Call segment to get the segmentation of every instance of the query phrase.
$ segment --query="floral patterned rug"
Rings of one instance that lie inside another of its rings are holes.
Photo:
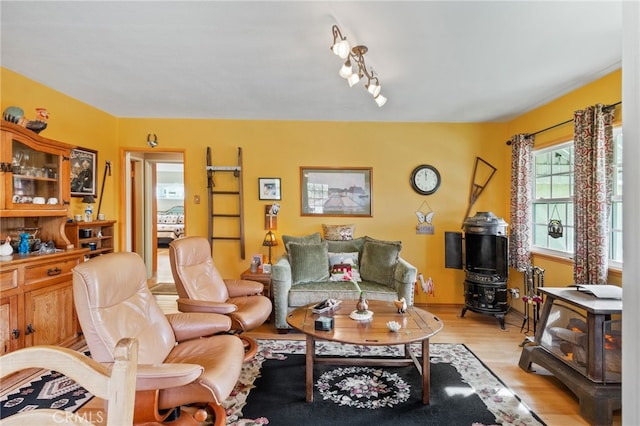
[[[305,341],[259,340],[259,351],[253,360],[245,364],[239,381],[233,393],[225,402],[229,425],[332,425],[401,425],[447,424],[480,426],[485,425],[544,425],[543,421],[536,415],[485,366],[464,344],[430,344],[431,380],[430,404],[425,406],[421,401],[421,378],[415,366],[382,368],[377,367],[316,365],[314,369],[314,402],[305,402]],[[317,354],[330,356],[383,357],[403,356],[403,346],[388,347],[344,345],[332,342],[317,342]],[[413,345],[411,350],[421,356],[421,345]]]

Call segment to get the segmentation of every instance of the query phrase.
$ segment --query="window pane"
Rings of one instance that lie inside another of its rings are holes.
[[[543,204],[535,203],[533,209],[533,222],[538,224],[543,223],[548,223],[549,220],[548,215],[548,206],[547,204]]]
[[[618,166],[616,173],[615,172],[614,191],[614,195],[622,195],[622,187],[623,175],[622,166],[620,166],[619,168]]]
[[[571,179],[569,175],[561,175],[559,176],[555,176],[552,178],[551,195],[552,198],[567,198],[571,196],[571,188],[572,184]]]
[[[563,236],[558,238],[549,238],[549,244],[548,248],[555,250],[563,251],[567,251],[566,242],[566,236],[563,232]]]
[[[534,245],[546,247],[547,246],[548,230],[546,223],[545,225],[534,225],[534,239],[533,243]]]
[[[546,199],[551,198],[551,179],[550,175],[545,177],[539,177],[535,179],[535,188],[534,195],[536,199]]]
[[[550,153],[544,153],[535,155],[535,175],[538,176],[543,175],[547,175],[551,173],[550,165],[551,163],[550,159],[552,154]]]
[[[623,235],[621,231],[615,231],[612,233],[611,250],[611,259],[622,263],[623,257],[623,249],[622,245],[623,241]]]

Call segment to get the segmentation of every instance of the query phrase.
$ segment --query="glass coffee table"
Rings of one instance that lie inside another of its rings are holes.
[[[369,300],[369,311],[373,312],[372,318],[364,321],[352,320],[349,315],[354,311],[357,301],[342,301],[335,309],[319,314],[312,313],[313,304],[295,309],[287,316],[287,324],[306,335],[306,402],[313,402],[313,364],[388,366],[401,366],[414,364],[423,377],[422,404],[429,404],[430,385],[429,338],[442,330],[443,324],[439,318],[425,310],[412,306],[407,308],[406,313],[399,313],[392,302]],[[317,340],[331,341],[347,344],[378,346],[404,345],[405,357],[377,359],[354,357],[316,357],[315,344]],[[333,327],[330,331],[315,330],[315,320],[322,316],[333,318]],[[422,342],[422,359],[418,360],[409,349],[409,345],[415,342]],[[396,321],[403,327],[397,332],[390,331],[387,326],[388,321]]]

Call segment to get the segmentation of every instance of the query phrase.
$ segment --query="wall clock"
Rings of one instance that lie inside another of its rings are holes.
[[[437,169],[430,165],[420,165],[413,170],[411,174],[410,181],[412,188],[418,193],[422,195],[429,195],[435,193],[441,184],[441,178]]]

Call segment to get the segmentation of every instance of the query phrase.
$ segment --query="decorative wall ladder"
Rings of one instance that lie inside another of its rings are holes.
[[[206,157],[207,164],[206,169],[207,173],[208,203],[208,216],[209,214],[208,229],[209,241],[212,246],[214,240],[239,240],[240,252],[241,259],[245,259],[244,211],[243,202],[242,154],[242,148],[238,146],[237,166],[216,166],[212,165],[211,154],[211,148],[207,147]],[[218,219],[237,220],[238,224],[238,235],[215,236],[214,232],[214,224]],[[223,173],[232,173],[237,180],[237,189],[229,190],[215,189],[214,175],[216,172]],[[237,213],[222,213],[220,209],[216,210],[214,203],[214,199],[228,198],[231,197],[237,197]]]

